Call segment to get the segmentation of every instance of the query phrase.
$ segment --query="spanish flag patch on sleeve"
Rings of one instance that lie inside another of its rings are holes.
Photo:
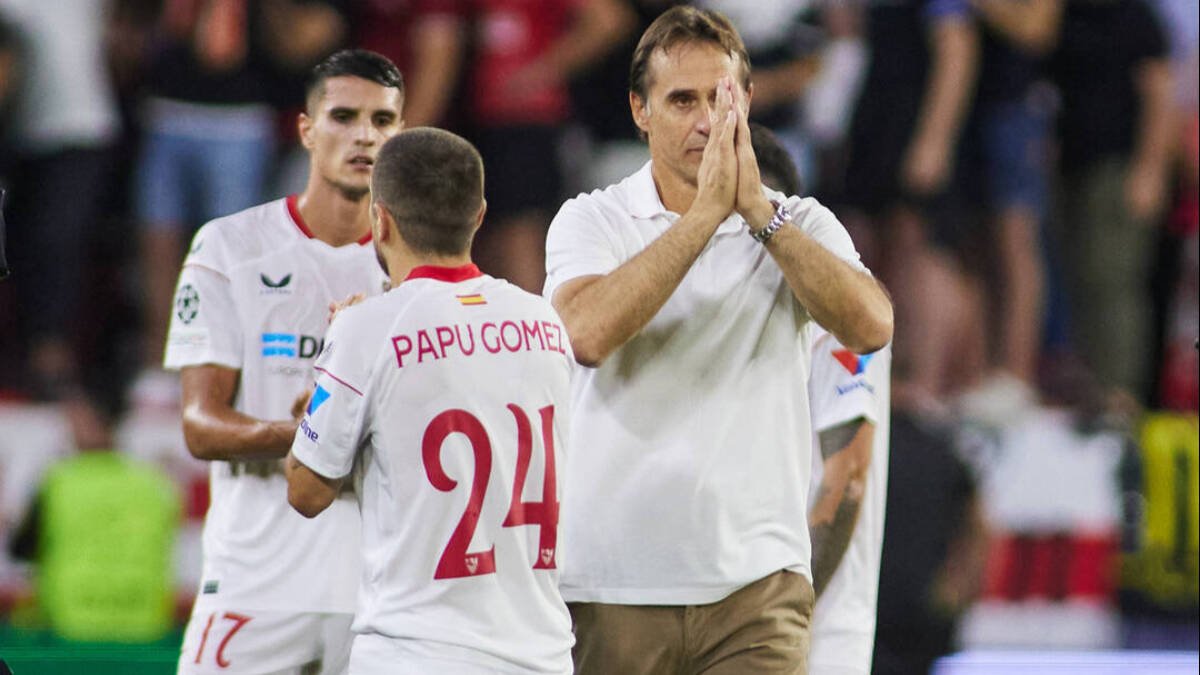
[[[460,304],[465,306],[480,305],[488,304],[481,294],[475,293],[476,294],[456,295],[456,297]]]

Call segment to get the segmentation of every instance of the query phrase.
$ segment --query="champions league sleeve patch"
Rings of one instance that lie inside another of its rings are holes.
[[[199,295],[194,286],[190,284],[184,284],[178,290],[175,299],[175,312],[177,317],[184,325],[188,325],[197,317],[200,304],[200,300]]]

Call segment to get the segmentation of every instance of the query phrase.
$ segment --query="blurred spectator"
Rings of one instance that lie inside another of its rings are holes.
[[[906,396],[907,387],[895,387],[892,409],[885,524],[880,574],[873,673],[905,675],[928,672],[935,659],[954,650],[957,622],[979,591],[986,556],[988,533],[972,473],[959,453],[951,429],[931,422],[920,408],[922,403]]]
[[[1063,199],[1058,236],[1066,270],[1073,342],[1104,385],[1141,400],[1146,399],[1152,341],[1149,278],[1157,221],[1165,204],[1170,153],[1175,139],[1171,103],[1171,79],[1165,40],[1156,17],[1142,0],[1067,0],[1059,43],[1051,63],[1062,97],[1060,124]]]
[[[621,40],[588,67],[582,69],[570,85],[574,120],[583,128],[590,151],[577,161],[579,188],[585,192],[613,184],[634,172],[649,159],[648,150],[631,118],[628,95],[631,60],[638,38],[656,17],[674,5],[687,4],[682,0],[616,0],[632,18],[632,26]]]
[[[1159,373],[1157,404],[1175,410],[1196,412],[1200,398],[1200,360],[1194,346],[1200,321],[1198,242],[1200,230],[1200,76],[1200,7],[1195,0],[1156,0],[1157,4],[1170,30],[1175,88],[1173,98],[1179,132],[1177,178],[1168,228],[1160,245],[1156,291],[1162,304],[1158,308],[1164,315],[1162,360]]]
[[[110,182],[110,156],[121,129],[113,92],[105,66],[104,37],[109,2],[105,0],[66,0],[50,3],[33,0],[0,0],[0,13],[12,21],[23,43],[21,91],[14,111],[11,138],[15,152],[9,223],[10,245],[8,250],[14,275],[20,333],[28,339],[26,387],[37,399],[61,398],[77,379],[80,367],[73,338],[80,309],[85,252],[97,225]]]
[[[823,31],[811,22],[815,0],[778,0],[768,3],[751,0],[697,0],[691,4],[723,13],[738,27],[754,69],[752,119],[775,132],[777,136],[793,128],[797,122],[797,102],[812,81],[819,67],[819,50],[825,39]]]
[[[950,363],[966,293],[959,270],[944,249],[957,243],[960,222],[950,208],[958,139],[976,80],[978,37],[965,0],[871,0],[866,3],[866,41],[871,57],[850,133],[850,154],[845,181],[845,196],[859,216],[847,212],[846,222],[868,264],[890,288],[895,302],[896,320],[895,357],[898,365],[912,373],[910,388],[928,398],[944,396],[950,388]]]
[[[20,61],[18,37],[15,28],[6,21],[4,15],[0,12],[0,185],[2,185],[6,174],[5,169],[11,154],[6,150],[11,140],[7,138],[10,128],[10,115],[18,84]]]
[[[10,544],[13,556],[34,562],[36,596],[39,609],[53,631],[65,639],[91,641],[148,642],[162,638],[173,626],[174,594],[173,544],[179,517],[180,497],[172,480],[155,467],[128,458],[113,449],[111,432],[118,413],[114,405],[83,397],[74,397],[63,404],[79,454],[50,469],[35,500]]]
[[[393,61],[404,75],[406,85],[405,122],[408,128],[424,126],[446,126],[447,109],[455,93],[466,48],[466,29],[459,6],[462,0],[354,0],[351,6],[351,35],[354,46],[380,53]]]
[[[559,156],[561,127],[570,116],[567,80],[616,46],[633,26],[633,17],[619,0],[465,0],[474,29],[474,56],[468,77],[473,136],[485,162],[487,174],[487,219],[475,247],[475,257],[482,269],[538,294],[544,278],[545,235],[551,216],[561,204],[564,188]]]
[[[985,235],[980,237],[993,264],[983,264],[983,273],[995,272],[1000,296],[987,308],[988,336],[994,335],[988,361],[995,368],[965,402],[980,413],[1002,416],[1035,404],[1034,389],[1042,331],[1044,260],[1040,234],[1047,210],[1051,107],[1053,96],[1048,86],[1039,82],[1041,61],[1057,40],[1063,0],[971,0],[979,20],[981,39],[981,64],[973,114],[963,141],[971,167],[965,171],[973,193],[978,191],[984,208]]]
[[[140,222],[145,297],[144,371],[134,386],[135,404],[170,404],[178,398],[176,383],[156,367],[162,354],[175,279],[186,238],[203,222],[247,208],[261,200],[275,147],[274,92],[284,74],[304,70],[338,46],[346,31],[345,20],[336,5],[322,0],[166,0],[147,69],[147,96],[142,113],[146,136],[137,169],[135,202]]]

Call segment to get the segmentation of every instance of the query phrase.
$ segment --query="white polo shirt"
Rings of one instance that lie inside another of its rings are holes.
[[[866,357],[852,354],[819,325],[813,324],[813,358],[809,386],[813,426],[813,443],[818,444],[819,433],[862,417],[875,426],[871,459],[857,523],[848,547],[838,567],[815,606],[811,635],[809,669],[812,675],[856,673],[867,674],[871,668],[885,511],[889,446],[891,345]],[[824,468],[819,445],[814,445],[812,493],[820,483]]]
[[[569,417],[569,381],[574,359],[562,322],[547,301],[469,266],[458,268],[418,267],[394,290],[343,311],[330,329],[325,351],[318,361],[316,388],[291,452],[316,473],[332,478],[347,476],[357,464],[363,527],[363,566],[353,630],[367,640],[355,642],[353,660],[378,666],[378,672],[454,672],[483,669],[493,672],[570,673],[572,636],[569,616],[558,589],[558,535],[560,487]]]
[[[294,195],[206,223],[195,236],[179,278],[164,361],[166,369],[213,364],[241,372],[233,408],[259,420],[289,420],[295,399],[313,386],[313,362],[323,346],[330,301],[339,301],[355,293],[379,294],[386,281],[368,238],[337,248],[313,237],[302,220]],[[281,460],[210,462],[211,503],[205,518],[203,537],[204,566],[196,608],[213,603],[243,610],[353,613],[359,566],[359,517],[353,498],[346,494],[315,519],[307,520],[289,507]]]
[[[572,458],[564,485],[562,590],[566,600],[627,604],[695,605],[716,602],[739,588],[784,568],[809,576],[810,543],[805,519],[812,449],[806,384],[810,354],[806,329],[811,318],[793,296],[778,266],[762,245],[749,238],[744,222],[735,214],[721,224],[672,296],[642,331],[595,369],[578,368],[572,383],[574,414],[571,435]],[[680,218],[662,206],[648,165],[616,185],[565,202],[548,233],[546,297],[573,277],[608,274],[644,249]],[[849,236],[831,212],[812,199],[786,198],[795,223],[829,250],[863,270]],[[764,189],[770,197],[783,200],[786,196]]]

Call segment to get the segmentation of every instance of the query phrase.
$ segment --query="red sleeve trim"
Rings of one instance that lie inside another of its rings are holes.
[[[362,392],[350,384],[320,366],[314,368],[315,371],[322,373],[328,376],[332,379],[341,384],[360,396],[364,396]]]

